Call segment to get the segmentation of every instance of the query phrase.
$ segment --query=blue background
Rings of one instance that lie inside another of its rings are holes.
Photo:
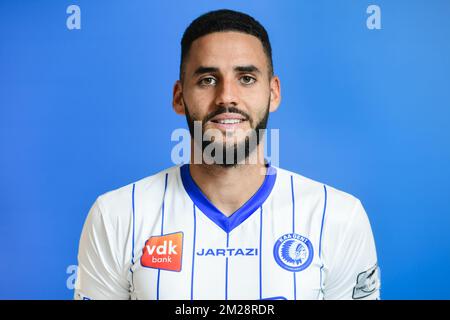
[[[270,120],[271,128],[280,128],[280,166],[354,194],[363,202],[372,224],[382,272],[382,299],[450,299],[450,169],[450,1],[363,1],[147,1],[8,1],[0,0],[0,253],[0,299],[71,299],[74,292],[66,287],[68,266],[77,264],[78,239],[87,212],[98,195],[172,166],[170,134],[176,128],[185,127],[185,119],[176,115],[171,108],[172,87],[178,76],[179,42],[186,26],[201,13],[223,7],[245,11],[258,19],[268,30],[273,45],[275,70],[282,80],[282,105]],[[366,9],[371,3],[381,6],[382,30],[368,30]],[[66,9],[71,3],[81,7],[81,30],[68,30]]]

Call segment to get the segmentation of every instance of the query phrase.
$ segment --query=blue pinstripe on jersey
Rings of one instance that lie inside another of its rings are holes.
[[[193,204],[193,244],[192,259],[191,278],[191,300],[193,300],[194,280],[194,273],[195,261],[196,241],[196,207],[194,203]]]
[[[293,176],[291,174],[291,188],[292,206],[292,233],[295,233],[295,202],[294,191],[293,180]],[[294,291],[294,300],[298,300],[296,298],[296,272],[293,272]]]
[[[321,225],[319,243],[319,257],[321,260],[322,246],[322,240],[324,221],[326,212],[327,200],[327,189],[325,185],[323,185],[324,191],[324,205],[322,218]],[[322,272],[324,265],[322,261],[322,264],[320,268],[320,290],[319,295],[321,291],[322,292],[323,292],[322,281],[322,276],[323,270]]]
[[[161,236],[163,235],[164,225],[164,220],[165,202],[165,198],[166,194],[168,177],[168,173],[166,173],[165,178],[165,183],[163,196],[162,207],[161,229]],[[159,300],[160,288],[160,277],[161,269],[158,269],[157,280],[157,295],[156,299]]]
[[[263,210],[261,205],[260,210],[260,232],[259,239],[260,237],[259,250],[259,293],[260,301],[262,298],[262,251],[263,253],[262,246],[262,240],[263,220]]]
[[[225,300],[228,300],[228,257],[226,257],[226,266],[225,283]],[[227,242],[226,246],[228,250],[229,247],[229,233],[227,233]]]
[[[134,274],[132,268],[134,264],[134,258],[135,238],[135,184],[133,184],[132,189],[132,254],[130,271],[131,273],[131,280],[132,286],[134,289]]]

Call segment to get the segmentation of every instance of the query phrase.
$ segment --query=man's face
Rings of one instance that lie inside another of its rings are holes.
[[[204,135],[210,129],[216,129],[223,133],[221,144],[238,145],[244,143],[249,130],[261,129],[265,128],[269,111],[274,111],[279,103],[279,81],[277,77],[270,77],[268,60],[259,39],[251,35],[237,32],[215,32],[196,39],[192,44],[185,62],[182,82],[178,81],[174,89],[174,107],[177,113],[186,114],[192,135],[193,121],[201,121]],[[233,143],[227,142],[231,138]]]

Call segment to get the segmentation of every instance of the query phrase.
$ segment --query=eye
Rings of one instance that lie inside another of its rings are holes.
[[[199,82],[200,85],[205,86],[215,85],[217,81],[216,80],[215,78],[211,77],[206,77],[202,79]]]
[[[256,82],[256,79],[254,77],[248,76],[247,75],[240,78],[241,83],[245,84],[243,85],[248,85],[252,84]]]

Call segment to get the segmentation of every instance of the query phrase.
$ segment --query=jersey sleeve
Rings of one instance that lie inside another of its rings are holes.
[[[331,229],[328,241],[328,255],[327,272],[327,276],[324,285],[324,299],[331,299],[335,300],[342,299],[349,299],[359,300],[364,299],[371,300],[380,299],[380,273],[377,261],[377,254],[373,235],[367,215],[360,201],[356,198],[356,203],[346,223],[342,223],[343,227],[336,227],[337,231],[335,235]]]
[[[109,299],[114,300],[130,298],[129,289],[129,283],[127,277],[127,271],[120,256],[121,251],[116,244],[117,229],[102,209],[100,197],[98,198],[91,208],[82,230],[79,246],[78,259],[78,270],[75,288],[74,299],[79,300],[104,299]]]

